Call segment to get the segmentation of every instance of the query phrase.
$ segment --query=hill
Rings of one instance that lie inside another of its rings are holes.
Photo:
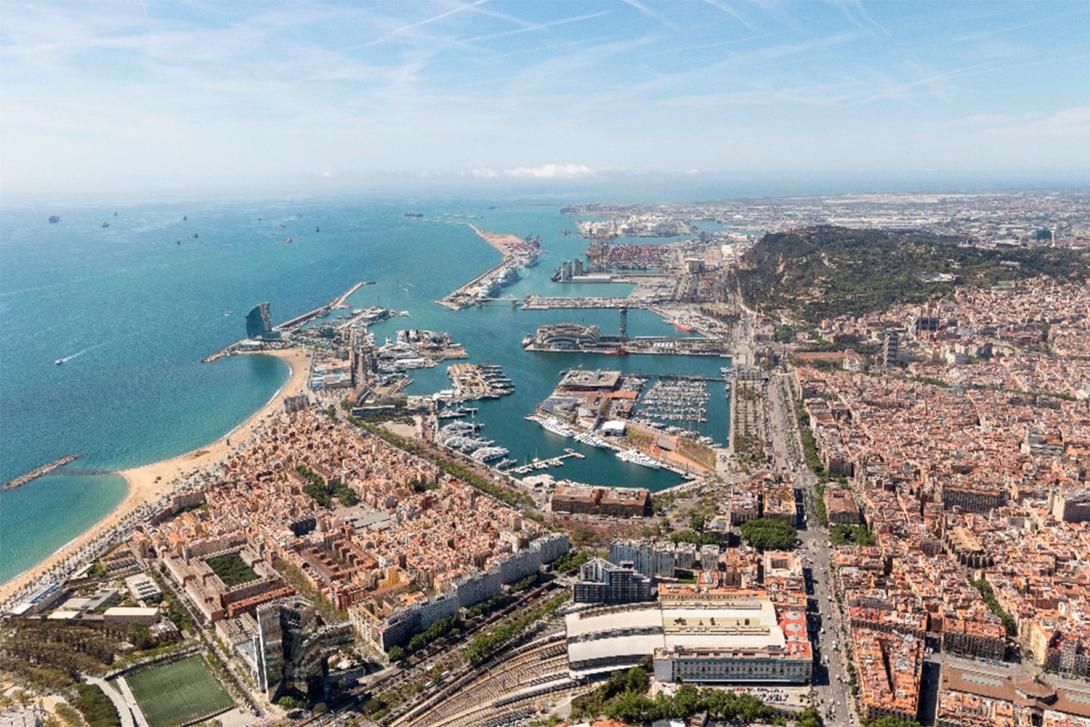
[[[957,285],[990,286],[1000,282],[1043,275],[1069,280],[1085,279],[1090,269],[1090,255],[1083,251],[1044,247],[997,249],[974,247],[957,238],[916,231],[896,231],[818,226],[788,232],[767,234],[744,255],[738,271],[739,287],[749,306],[769,313],[784,311],[791,317],[811,322],[840,315],[857,315],[890,307],[895,304],[921,302],[949,294]]]

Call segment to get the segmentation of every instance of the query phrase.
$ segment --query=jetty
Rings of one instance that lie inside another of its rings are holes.
[[[46,475],[59,468],[77,459],[78,455],[73,454],[64,456],[30,471],[4,483],[0,488],[0,490],[13,490],[36,479]]]
[[[647,302],[637,299],[622,297],[577,297],[555,296],[540,296],[532,295],[526,297],[522,305],[523,310],[583,309],[618,309],[622,308],[637,309],[647,307]]]
[[[536,239],[524,240],[515,235],[493,233],[481,230],[472,224],[467,223],[474,233],[501,254],[501,261],[435,303],[453,310],[458,310],[490,300],[494,299],[501,288],[518,280],[520,267],[528,267],[536,264],[540,251],[540,246]]]
[[[283,332],[291,330],[308,321],[328,313],[333,310],[345,307],[348,298],[369,282],[361,281],[356,283],[343,293],[329,302],[312,310],[299,315],[274,327],[273,330]]]
[[[562,466],[565,460],[570,458],[581,459],[585,458],[585,455],[570,448],[564,448],[564,454],[545,459],[535,458],[531,461],[523,465],[507,470],[511,474],[522,475],[529,474],[535,471],[539,471]]]
[[[289,333],[294,329],[313,319],[327,314],[333,310],[347,307],[347,300],[363,286],[375,284],[373,281],[359,281],[343,293],[325,304],[290,319],[273,327],[272,330],[281,333]],[[222,358],[233,355],[238,352],[241,341],[236,341],[213,353],[201,359],[201,363],[212,363]]]

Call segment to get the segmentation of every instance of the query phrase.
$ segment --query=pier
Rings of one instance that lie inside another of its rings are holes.
[[[363,286],[375,284],[372,281],[359,281],[344,292],[324,305],[290,319],[273,327],[273,331],[286,333],[308,321],[327,314],[332,310],[346,307],[348,299]],[[212,363],[220,359],[234,354],[240,342],[236,341],[213,353],[201,359],[201,363]]]
[[[596,343],[573,347],[543,345],[531,342],[523,346],[525,351],[539,353],[570,353],[574,352],[616,356],[621,355],[661,355],[729,357],[733,354],[726,341],[699,337],[662,337],[652,336],[631,338],[622,340],[616,337],[603,337]]]
[[[46,475],[59,468],[77,459],[78,455],[73,454],[62,457],[51,462],[36,468],[24,474],[6,482],[0,488],[0,490],[13,490],[36,479]]]
[[[345,292],[324,305],[295,317],[274,327],[273,330],[281,332],[286,332],[310,320],[326,314],[335,309],[344,307],[348,298],[365,285],[370,283],[366,281],[360,281],[355,284]]]
[[[524,241],[515,235],[491,233],[480,229],[471,223],[466,223],[478,236],[501,254],[501,261],[435,303],[452,310],[459,310],[494,298],[499,289],[517,280],[519,267],[533,265],[541,252],[536,240]]]
[[[347,299],[357,292],[362,287],[366,285],[373,284],[372,281],[359,281],[350,288],[337,299],[332,306],[334,308],[341,308],[346,306]]]
[[[576,309],[588,308],[593,309],[617,309],[622,308],[635,309],[647,307],[642,301],[621,297],[573,297],[551,296],[526,296],[522,306],[524,310]]]
[[[460,310],[470,306],[479,301],[490,300],[491,296],[476,297],[470,292],[496,276],[502,278],[512,266],[510,261],[506,257],[495,266],[487,270],[472,280],[456,289],[445,297],[435,302],[451,310]]]
[[[551,468],[563,466],[565,460],[573,458],[578,459],[583,459],[586,455],[569,448],[564,448],[564,454],[545,459],[540,459],[536,458],[527,464],[512,468],[507,472],[511,474],[524,475],[536,471],[543,471]]]
[[[633,377],[648,380],[656,379],[670,381],[716,382],[723,382],[731,377],[727,374],[718,377],[698,374],[656,373],[643,373],[637,372],[625,371],[621,374],[626,377]],[[575,369],[567,369],[560,372],[562,377],[574,372],[581,372],[586,370],[577,368]],[[530,421],[537,421],[531,418]]]

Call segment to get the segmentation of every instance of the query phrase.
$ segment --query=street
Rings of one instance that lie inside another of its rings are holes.
[[[815,658],[813,680],[814,703],[827,723],[835,725],[859,725],[851,696],[849,673],[847,667],[847,627],[836,597],[831,566],[832,549],[826,528],[818,523],[813,511],[816,477],[805,465],[788,374],[775,374],[770,380],[768,388],[769,430],[771,441],[774,470],[792,480],[800,494],[800,552],[808,598],[808,622]]]

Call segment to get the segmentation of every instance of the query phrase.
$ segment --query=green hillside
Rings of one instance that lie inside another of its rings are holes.
[[[986,286],[1044,274],[1063,279],[1084,279],[1090,269],[1090,257],[1086,252],[1052,248],[1012,248],[997,250],[970,246],[957,238],[916,231],[859,230],[832,226],[818,226],[789,232],[766,234],[743,258],[738,274],[740,288],[748,304],[767,313],[784,312],[790,317],[816,322],[824,318],[882,310],[894,304],[918,302],[947,295],[958,285]],[[957,276],[955,281],[935,280],[942,274]]]

